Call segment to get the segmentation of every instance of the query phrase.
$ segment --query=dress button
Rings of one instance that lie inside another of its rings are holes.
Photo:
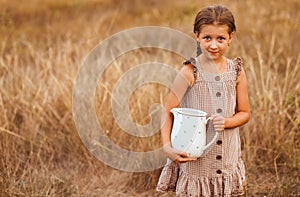
[[[222,140],[218,140],[216,143],[219,145],[223,144],[222,143]]]
[[[218,91],[216,94],[217,97],[220,97],[221,95],[220,91],[219,93]]]
[[[217,170],[216,172],[217,174],[221,174],[223,172],[221,170]]]
[[[222,113],[222,108],[221,110],[220,108],[215,111],[218,113]]]
[[[221,77],[220,79],[220,76],[216,76],[215,79],[216,81],[220,81]]]
[[[223,156],[220,155],[216,156],[217,161],[218,160],[221,160],[223,158],[221,157]]]

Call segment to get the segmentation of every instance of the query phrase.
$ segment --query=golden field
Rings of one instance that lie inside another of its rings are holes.
[[[241,128],[243,156],[246,166],[248,187],[247,196],[300,196],[300,82],[300,52],[299,40],[300,2],[296,0],[278,1],[235,0],[215,1],[178,0],[172,1],[110,0],[39,0],[0,0],[0,190],[0,196],[173,196],[168,194],[163,195],[155,191],[156,184],[161,169],[147,172],[124,172],[105,165],[91,154],[83,144],[76,129],[73,117],[72,104],[73,82],[84,58],[97,44],[114,33],[134,27],[153,25],[173,28],[192,35],[193,20],[198,10],[204,6],[214,4],[223,4],[231,10],[236,18],[237,34],[228,52],[228,57],[242,56],[248,80],[252,115],[251,121]],[[124,148],[137,151],[147,151],[161,146],[159,133],[147,138],[133,137],[123,132],[114,121],[110,106],[112,89],[117,80],[127,71],[137,65],[150,60],[172,65],[177,69],[181,66],[182,58],[162,50],[149,49],[133,51],[119,58],[111,64],[98,84],[95,96],[95,104],[99,122],[113,142]],[[137,89],[129,99],[130,114],[135,121],[144,124],[149,123],[148,108],[153,103],[163,103],[169,89],[157,84],[148,84]]]

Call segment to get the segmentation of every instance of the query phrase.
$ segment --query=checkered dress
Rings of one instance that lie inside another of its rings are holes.
[[[157,190],[162,192],[171,191],[176,191],[176,196],[205,196],[209,197],[214,196],[235,196],[244,194],[243,184],[245,181],[245,171],[244,164],[241,158],[240,137],[238,128],[232,129],[225,129],[225,131],[220,133],[219,137],[215,143],[206,153],[195,161],[179,164],[173,162],[168,160],[161,173],[157,187]],[[202,70],[197,59],[192,58],[190,62],[194,67],[195,83],[186,92],[179,106],[184,107],[198,109],[207,112],[209,115],[218,113],[225,117],[230,117],[234,115],[236,111],[236,80],[241,70],[242,62],[240,58],[232,59],[227,59],[227,63],[228,67],[227,72],[219,74],[214,74],[202,72]],[[211,141],[215,133],[212,124],[210,120],[207,133],[207,142]]]

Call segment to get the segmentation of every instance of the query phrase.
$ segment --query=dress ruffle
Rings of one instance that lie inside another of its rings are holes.
[[[162,170],[157,186],[157,191],[165,192],[172,191],[176,191],[176,186],[178,178],[179,172],[179,164],[175,163],[168,159],[167,163]]]
[[[184,65],[191,64],[195,66],[196,66],[196,59],[194,57],[190,57],[190,59],[184,61],[183,64]]]
[[[239,57],[238,57],[234,59],[233,60],[236,72],[236,76],[239,76],[241,72],[243,64],[243,60]]]
[[[179,170],[179,165],[173,162],[169,163],[164,167],[162,172],[157,186],[157,190],[163,192],[172,191],[176,191],[176,196],[184,197],[187,196],[192,197],[190,196],[196,197],[205,196],[203,197],[219,196],[230,197],[235,196],[239,196],[244,194],[245,170],[244,164],[242,160],[240,160],[237,165],[234,172],[231,175],[208,178],[210,177],[198,177],[194,175],[191,175]]]

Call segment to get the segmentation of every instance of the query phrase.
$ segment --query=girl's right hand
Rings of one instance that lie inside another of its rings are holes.
[[[194,161],[198,158],[190,158],[188,154],[184,152],[182,152],[174,148],[169,144],[170,145],[165,145],[164,147],[164,151],[168,158],[175,162],[176,163],[183,163],[193,161]]]

